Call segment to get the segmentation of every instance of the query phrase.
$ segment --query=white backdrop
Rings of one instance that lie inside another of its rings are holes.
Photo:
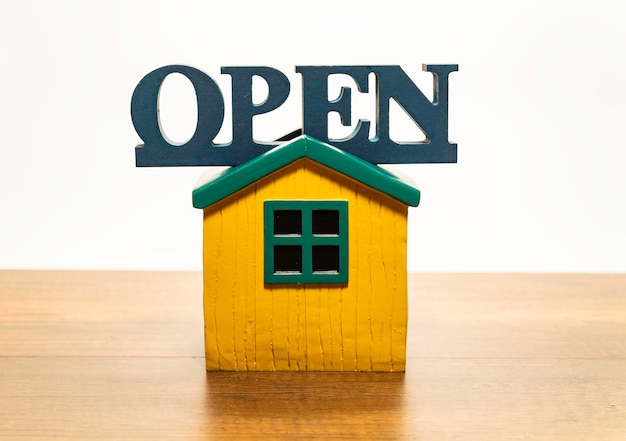
[[[421,64],[454,63],[461,67],[450,78],[450,141],[458,143],[459,164],[399,165],[422,189],[422,204],[410,211],[409,264],[410,271],[559,271],[622,272],[626,270],[626,150],[623,131],[626,119],[626,83],[622,79],[626,65],[626,3],[619,1],[409,1],[222,2],[192,1],[42,1],[0,1],[0,126],[2,133],[0,168],[0,268],[201,269],[201,211],[191,208],[191,189],[204,168],[134,168],[134,146],[140,142],[130,121],[130,98],[136,84],[149,71],[169,63],[197,66],[218,81],[228,100],[229,76],[220,74],[220,66],[265,65],[281,69],[292,81],[292,94],[283,108],[257,121],[255,132],[259,139],[273,139],[301,126],[300,79],[294,65],[345,64],[399,64],[427,94],[432,92],[432,77],[420,69]],[[164,86],[161,104],[166,134],[182,141],[193,131],[195,106],[190,84],[171,75]],[[372,111],[365,96],[356,116]],[[398,122],[398,137],[405,136],[402,123]],[[262,98],[263,86],[254,92]],[[219,135],[227,141],[228,130]]]

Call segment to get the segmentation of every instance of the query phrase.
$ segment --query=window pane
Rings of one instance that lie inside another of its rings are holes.
[[[274,247],[274,273],[289,272],[302,273],[302,246],[286,245],[278,245]]]
[[[344,284],[348,282],[348,202],[340,200],[268,200],[263,203],[264,209],[264,263],[263,270],[265,284]]]
[[[328,234],[339,235],[339,210],[313,210],[312,215],[312,234]]]
[[[312,246],[312,260],[313,272],[339,272],[339,246],[331,245]]]
[[[291,234],[300,235],[302,234],[302,212],[299,210],[274,210],[274,235],[287,235]]]

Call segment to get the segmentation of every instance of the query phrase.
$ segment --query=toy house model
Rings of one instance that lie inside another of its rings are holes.
[[[203,233],[204,306],[206,363],[207,370],[405,371],[407,308],[407,282],[406,255],[408,206],[417,206],[421,197],[418,189],[381,168],[307,136],[301,136],[239,166],[231,168],[198,186],[193,192],[193,206],[204,210]]]

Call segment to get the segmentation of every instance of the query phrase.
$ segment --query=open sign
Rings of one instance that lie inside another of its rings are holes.
[[[401,68],[395,65],[373,66],[296,66],[295,70],[302,75],[303,116],[302,127],[303,133],[373,163],[451,163],[457,161],[457,146],[448,142],[448,78],[450,73],[458,70],[458,65],[424,65],[423,69],[433,74],[433,101],[429,100]],[[232,141],[228,144],[215,144],[214,140],[223,125],[225,108],[222,92],[217,84],[210,76],[195,68],[182,65],[170,65],[156,69],[145,76],[135,88],[131,103],[131,115],[136,132],[145,143],[136,148],[136,166],[176,166],[239,165],[273,148],[277,143],[259,143],[253,139],[252,121],[254,116],[273,111],[285,103],[290,91],[290,80],[279,70],[269,67],[222,67],[221,73],[229,75],[232,81]],[[191,82],[195,90],[198,114],[195,132],[183,146],[175,146],[166,139],[159,125],[158,102],[159,91],[166,77],[173,73],[182,74]],[[370,121],[360,119],[350,136],[343,139],[328,139],[328,114],[333,111],[339,114],[342,126],[351,126],[352,117],[351,88],[343,86],[337,100],[328,100],[328,76],[335,74],[346,74],[356,82],[358,92],[368,92],[368,76],[372,73],[376,76],[376,128],[374,138],[369,137]],[[398,103],[420,128],[426,138],[423,142],[409,143],[397,143],[389,137],[389,107],[391,98]],[[263,103],[254,103],[252,97],[252,83],[254,75],[263,78],[268,86],[268,97]]]

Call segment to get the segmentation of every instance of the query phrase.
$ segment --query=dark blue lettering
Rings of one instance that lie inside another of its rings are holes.
[[[275,69],[267,67],[222,67],[221,72],[230,75],[232,79],[232,96],[233,146],[241,146],[262,147],[262,144],[257,144],[253,138],[253,116],[269,112],[283,104],[289,95],[290,85],[288,78],[281,72]],[[267,82],[269,91],[267,99],[262,104],[254,104],[252,98],[252,82],[253,76],[259,76]]]
[[[136,87],[131,100],[131,117],[136,131],[145,144],[136,148],[136,166],[181,166],[196,165],[208,154],[211,142],[220,130],[224,116],[224,101],[220,90],[216,83],[207,75],[199,70],[188,66],[173,65],[162,67],[151,72],[144,77]],[[160,87],[167,76],[173,73],[179,73],[187,77],[194,87],[196,95],[198,114],[195,131],[190,140],[183,145],[177,146],[170,143],[161,131],[158,112],[158,98]],[[211,149],[217,151],[211,153],[215,156],[228,156],[227,152],[220,152],[215,149]]]
[[[303,89],[303,133],[335,146],[372,163],[448,163],[457,161],[457,146],[448,142],[448,78],[450,73],[458,70],[458,65],[424,65],[423,69],[434,74],[434,90],[432,103],[399,66],[387,66],[297,66],[295,71],[302,75]],[[136,87],[131,102],[131,114],[134,127],[145,144],[136,148],[136,166],[174,166],[239,165],[263,153],[279,143],[257,143],[253,137],[253,116],[270,112],[281,106],[288,98],[290,86],[287,77],[278,70],[267,67],[222,67],[222,73],[230,75],[232,80],[232,140],[230,144],[217,145],[213,143],[222,126],[224,115],[224,100],[218,85],[207,75],[193,67],[172,65],[157,69],[145,76]],[[175,146],[166,139],[160,128],[158,117],[158,93],[164,80],[170,73],[179,73],[187,77],[195,88],[198,110],[198,118],[194,135],[184,145]],[[342,126],[351,126],[351,89],[343,86],[337,100],[328,100],[328,76],[335,74],[349,75],[355,82],[359,92],[368,93],[368,77],[371,72],[376,76],[377,116],[375,138],[369,139],[370,121],[360,119],[351,135],[343,139],[328,139],[328,113],[338,112]],[[425,134],[426,141],[413,143],[397,143],[389,137],[389,102],[394,99],[407,113]],[[255,75],[267,81],[269,89],[267,98],[263,103],[255,104],[252,99],[252,82]]]
[[[360,92],[368,92],[368,75],[370,71],[366,66],[297,66],[295,71],[302,74],[303,88],[303,133],[324,142],[338,146],[347,141],[360,144],[363,149],[368,143],[369,121],[359,120],[355,129],[351,135],[344,139],[338,140],[330,140],[328,134],[328,113],[333,111],[339,114],[342,125],[347,126],[351,125],[351,88],[342,87],[339,97],[332,101],[328,101],[328,76],[332,74],[343,74],[348,75],[354,79]]]

